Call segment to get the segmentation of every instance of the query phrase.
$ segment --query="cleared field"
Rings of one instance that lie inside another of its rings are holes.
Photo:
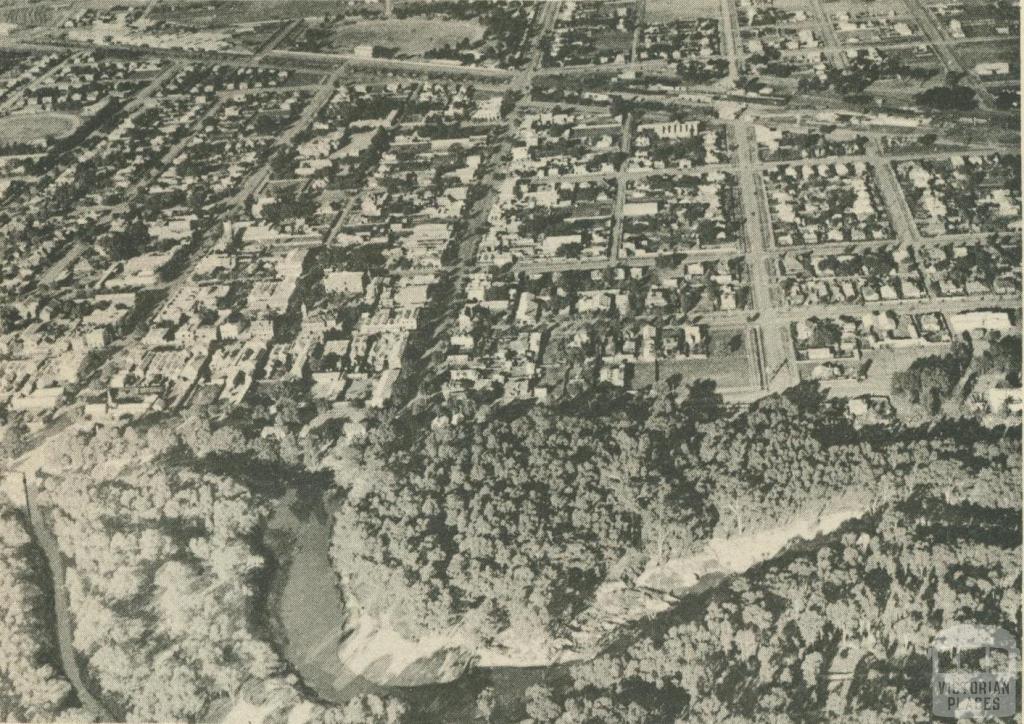
[[[678,0],[646,0],[645,11],[645,20],[649,23],[662,23],[677,20],[685,20],[698,18],[719,17],[721,12],[721,3],[717,0],[689,0],[685,2]]]
[[[29,142],[44,138],[62,138],[73,132],[78,125],[78,119],[74,116],[67,114],[47,113],[41,114],[15,115],[0,118],[0,145]]]
[[[745,329],[711,329],[709,333],[710,341],[709,355],[707,359],[692,359],[658,363],[657,378],[663,380],[678,374],[686,384],[701,379],[713,380],[720,391],[751,387],[755,376],[750,349],[749,335]]]
[[[998,62],[1009,62],[1011,67],[1011,73],[1003,76],[996,76],[991,79],[1019,79],[1018,71],[1020,54],[1020,42],[1008,42],[994,42],[965,44],[957,48],[957,52],[965,66],[970,70],[974,69],[975,65],[980,64]]]
[[[823,382],[835,395],[856,396],[867,394],[886,396],[890,395],[892,378],[896,373],[907,369],[914,360],[926,356],[947,354],[951,348],[949,344],[938,344],[918,348],[871,350],[866,351],[860,360],[845,360],[840,364],[849,371],[866,370],[865,380],[830,380]],[[800,374],[802,379],[810,379],[816,363],[800,363]]]
[[[57,16],[58,12],[61,8],[42,3],[20,4],[0,9],[0,21],[6,22],[25,27],[29,27],[50,24]]]
[[[454,46],[465,38],[474,43],[483,37],[484,27],[476,22],[452,20],[432,21],[421,18],[384,20],[362,20],[336,27],[330,43],[332,48],[339,51],[350,51],[358,45],[369,45],[396,48],[399,54],[418,56],[429,50],[447,45]]]
[[[208,0],[180,0],[176,2],[164,2],[156,6],[151,14],[152,18],[198,28],[214,27],[226,24],[248,24],[343,13],[345,9],[335,0],[222,0],[215,2]]]

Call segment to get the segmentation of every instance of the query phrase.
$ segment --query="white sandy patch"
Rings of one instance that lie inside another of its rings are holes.
[[[814,520],[795,521],[789,525],[723,539],[712,539],[701,553],[682,559],[672,559],[659,565],[649,565],[636,581],[638,585],[662,591],[678,591],[695,585],[702,576],[712,573],[734,574],[743,572],[751,567],[776,555],[790,542],[798,538],[809,539],[832,532],[847,520],[860,516],[864,512],[851,510],[833,513]]]
[[[272,698],[262,705],[256,705],[246,701],[244,697],[239,697],[222,720],[222,724],[259,724],[281,707],[281,702]]]
[[[339,655],[345,666],[354,672],[380,682],[397,681],[410,676],[413,667],[424,667],[430,669],[432,683],[445,683],[457,679],[474,660],[464,636],[454,629],[430,635],[415,641],[409,640],[398,633],[389,616],[377,617],[359,614],[353,631],[340,646]]]
[[[287,724],[304,724],[309,720],[315,709],[315,704],[309,701],[305,701],[293,708],[288,717]]]
[[[536,667],[589,660],[598,654],[605,636],[624,625],[651,617],[672,607],[678,601],[673,594],[684,593],[707,574],[738,574],[776,555],[797,538],[809,539],[835,531],[843,522],[861,516],[864,511],[848,510],[767,530],[721,539],[712,539],[701,553],[686,558],[670,560],[660,565],[649,565],[633,585],[610,581],[598,588],[593,604],[574,621],[572,633],[564,638],[542,638],[528,640],[509,632],[492,646],[482,647],[457,627],[414,641],[401,636],[387,616],[377,617],[353,611],[354,631],[340,646],[339,656],[347,668],[380,684],[411,685],[452,682],[471,666],[494,667]]]

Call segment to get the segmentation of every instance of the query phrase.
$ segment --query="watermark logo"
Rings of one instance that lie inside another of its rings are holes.
[[[1020,655],[1015,638],[1003,628],[971,624],[959,624],[942,629],[937,635],[931,648],[932,670],[932,711],[935,716],[962,719],[987,719],[1013,717],[1017,706],[1017,681],[1020,674]]]

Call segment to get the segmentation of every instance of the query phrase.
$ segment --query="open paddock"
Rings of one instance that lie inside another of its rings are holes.
[[[844,379],[827,380],[823,382],[835,395],[856,396],[867,394],[887,396],[891,394],[892,377],[897,373],[906,370],[914,360],[922,357],[947,354],[951,348],[951,344],[931,344],[923,347],[893,348],[865,351],[860,359],[852,359],[837,361],[850,378]],[[810,362],[800,362],[800,376],[802,380],[813,379],[813,369],[820,363]],[[858,371],[866,376],[864,380],[857,380]]]
[[[749,329],[741,328],[712,328],[708,331],[709,341],[709,353],[706,359],[687,359],[668,361],[658,361],[657,366],[657,380],[665,380],[677,375],[687,384],[703,379],[713,380],[720,390],[748,388],[755,386],[757,375],[753,359]]]
[[[379,12],[378,6],[361,3],[349,3],[332,0],[174,0],[157,4],[150,15],[151,19],[171,22],[200,29],[219,26],[294,20],[295,19],[354,14],[359,15]]]
[[[72,114],[52,113],[33,113],[12,115],[0,118],[0,147],[14,144],[29,143],[42,139],[53,139],[65,137],[73,133],[79,124],[78,118]]]
[[[426,52],[448,45],[453,47],[464,41],[475,43],[483,37],[484,27],[480,23],[472,21],[415,18],[378,20],[364,19],[345,20],[333,27],[325,50],[329,52],[351,53],[356,46],[371,46],[393,48],[399,56],[422,57]]]
[[[680,0],[646,0],[645,7],[645,22],[649,24],[670,22],[676,20],[691,20],[701,18],[718,18],[721,14],[721,3],[717,0],[690,0],[686,2],[680,2]]]

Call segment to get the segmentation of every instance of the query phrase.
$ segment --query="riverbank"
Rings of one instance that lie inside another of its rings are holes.
[[[707,575],[729,575],[742,573],[755,565],[779,554],[792,542],[800,539],[809,540],[832,532],[846,521],[864,514],[863,510],[843,510],[809,519],[796,520],[786,525],[725,538],[713,538],[708,541],[701,553],[682,559],[673,559],[661,564],[648,565],[635,582],[638,586],[668,593],[688,593]]]
[[[467,722],[474,720],[477,695],[485,688],[493,689],[498,705],[496,723],[522,720],[526,688],[537,684],[548,685],[569,680],[571,664],[598,656],[624,631],[639,621],[652,621],[695,600],[722,581],[779,554],[795,542],[829,534],[862,511],[843,511],[745,535],[711,540],[699,554],[647,567],[633,584],[607,583],[601,587],[593,605],[573,622],[571,634],[563,640],[483,648],[475,647],[456,630],[421,641],[410,641],[396,634],[393,626],[346,603],[329,556],[335,506],[321,500],[310,508],[308,497],[299,504],[292,492],[277,502],[263,539],[273,558],[267,595],[269,636],[282,657],[288,661],[310,696],[320,702],[341,705],[360,693],[400,697],[416,724]]]
[[[299,511],[295,492],[290,492],[277,502],[264,534],[264,543],[273,559],[270,563],[266,605],[268,633],[282,657],[286,659],[305,685],[322,701],[338,703],[375,687],[343,666],[337,652],[347,631],[348,616],[329,557],[333,509],[322,501],[315,502],[308,511]]]
[[[648,565],[636,580],[629,583],[614,581],[600,585],[590,606],[572,621],[563,637],[524,641],[515,639],[511,634],[483,648],[457,627],[415,640],[401,637],[387,618],[352,610],[352,634],[342,642],[338,655],[349,669],[373,681],[394,686],[414,686],[426,683],[449,683],[473,668],[533,668],[577,663],[595,658],[622,627],[657,616],[678,605],[683,598],[698,595],[726,577],[739,574],[779,554],[795,540],[810,540],[832,532],[846,521],[863,513],[850,510],[792,522],[787,525],[726,538],[709,540],[699,554]]]
[[[267,637],[298,678],[307,697],[322,703],[344,705],[350,698],[363,694],[399,697],[408,708],[411,720],[421,724],[447,724],[474,721],[478,694],[486,688],[493,690],[503,718],[494,721],[518,721],[525,717],[524,702],[526,688],[536,684],[551,684],[567,680],[568,667],[559,666],[472,667],[453,681],[410,687],[381,685],[359,675],[343,664],[339,652],[353,624],[329,557],[334,510],[330,502],[300,506],[311,510],[298,512],[297,497],[291,492],[277,502],[263,533],[264,554],[271,557],[265,591],[267,617],[262,623]],[[238,717],[255,710],[242,707],[224,721],[241,721]]]

